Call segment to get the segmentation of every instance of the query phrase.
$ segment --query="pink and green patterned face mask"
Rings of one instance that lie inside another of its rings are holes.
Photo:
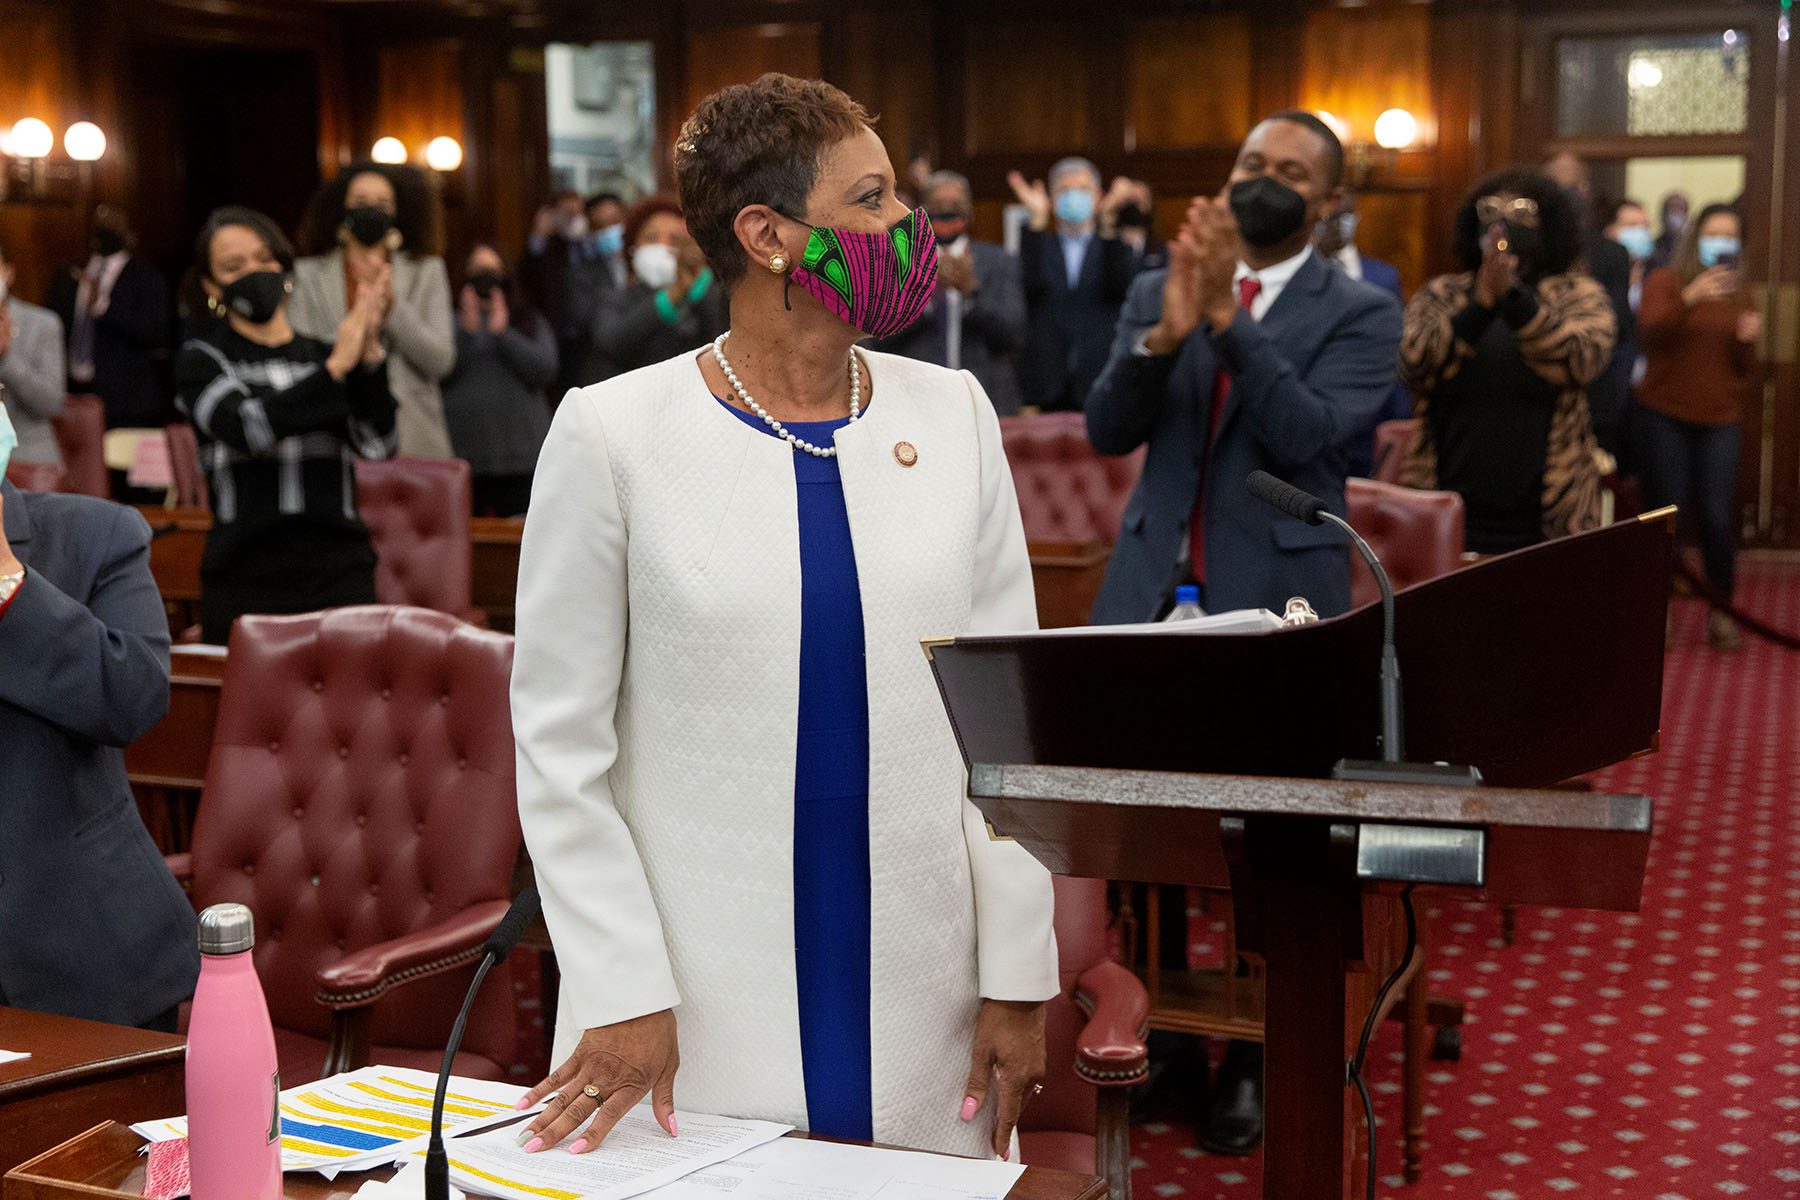
[[[905,329],[921,316],[934,291],[938,268],[936,240],[928,214],[921,207],[886,231],[875,233],[814,226],[800,263],[794,267],[789,278],[847,322],[871,336],[884,337]]]

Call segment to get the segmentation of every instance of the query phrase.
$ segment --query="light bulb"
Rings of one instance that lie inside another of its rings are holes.
[[[436,171],[443,172],[455,171],[463,162],[463,150],[456,138],[448,136],[439,136],[432,139],[428,144],[425,151],[425,159],[427,166]]]
[[[40,159],[48,156],[54,144],[54,135],[49,125],[36,118],[23,118],[12,126],[8,140],[8,151],[12,156],[24,159]]]
[[[1663,80],[1663,71],[1656,63],[1643,59],[1633,59],[1628,69],[1628,81],[1630,86],[1644,89],[1657,87]]]
[[[1378,115],[1373,127],[1375,139],[1378,145],[1385,149],[1398,150],[1410,145],[1418,135],[1417,119],[1408,111],[1402,108],[1391,108]]]
[[[70,158],[79,162],[93,162],[101,158],[105,152],[107,141],[103,131],[95,124],[85,121],[73,123],[65,132],[63,142],[65,150]]]
[[[407,152],[403,143],[396,137],[386,136],[379,139],[372,148],[370,157],[374,162],[386,164],[404,164],[407,160]]]
[[[1348,124],[1334,114],[1327,110],[1320,109],[1315,111],[1316,116],[1333,131],[1340,141],[1347,143],[1350,138],[1350,132]]]

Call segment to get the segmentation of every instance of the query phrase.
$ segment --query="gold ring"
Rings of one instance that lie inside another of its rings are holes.
[[[583,1087],[582,1091],[588,1098],[598,1100],[601,1094],[600,1089],[591,1083]]]
[[[1033,1085],[1032,1094],[1034,1096],[1040,1095],[1044,1090],[1044,1086],[1041,1082]]]

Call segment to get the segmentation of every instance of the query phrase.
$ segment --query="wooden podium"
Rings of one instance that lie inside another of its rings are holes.
[[[1337,759],[1375,755],[1380,612],[1373,606],[1322,623],[1242,636],[1181,634],[966,637],[926,646],[970,773],[970,794],[996,835],[1017,839],[1055,874],[1231,888],[1240,949],[1262,957],[1267,978],[1264,1197],[1295,1200],[1361,1195],[1348,1170],[1360,1108],[1346,1078],[1347,1047],[1364,1014],[1346,1011],[1346,971],[1376,960],[1365,918],[1414,883],[1450,887],[1499,903],[1636,910],[1649,846],[1652,806],[1648,798],[1546,789],[1548,785],[1656,746],[1664,620],[1672,555],[1673,515],[1660,514],[1497,558],[1401,593],[1396,614],[1410,757],[1477,766],[1491,787],[1340,782],[1328,778]]]

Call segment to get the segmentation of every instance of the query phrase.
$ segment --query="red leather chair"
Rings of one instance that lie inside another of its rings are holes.
[[[1003,446],[1011,467],[1028,541],[1074,543],[1098,541],[1110,546],[1115,543],[1122,516],[1142,469],[1143,449],[1126,456],[1103,456],[1091,446],[1082,414],[1060,412],[1000,418]]]
[[[1465,511],[1462,497],[1455,492],[1415,490],[1371,479],[1352,478],[1347,481],[1347,520],[1367,540],[1386,568],[1395,591],[1451,572],[1461,565],[1465,532]],[[1379,600],[1379,589],[1372,573],[1356,554],[1352,553],[1352,603],[1357,606]]]
[[[209,489],[205,473],[200,464],[197,438],[191,424],[170,423],[165,429],[177,506],[193,508],[210,508]]]
[[[232,631],[212,750],[189,853],[169,860],[199,909],[218,902],[244,902],[256,916],[255,963],[268,999],[284,1086],[374,1062],[435,1070],[482,944],[507,909],[520,842],[508,693],[513,640],[435,612],[366,605],[298,616],[246,616]],[[511,974],[502,963],[485,982],[454,1069],[476,1077],[503,1078],[516,1046]]]
[[[66,491],[104,498],[110,496],[109,479],[104,457],[105,412],[101,398],[93,395],[67,395],[62,412],[51,420],[67,474],[63,487]]]
[[[358,507],[369,528],[377,555],[376,592],[380,603],[413,605],[481,622],[483,616],[473,609],[471,583],[471,482],[469,465],[463,460],[402,457],[384,461],[356,460]]]
[[[6,465],[5,474],[6,480],[22,491],[45,492],[58,492],[64,489],[66,474],[62,467],[51,463],[43,463],[11,461]]]
[[[1101,1175],[1108,1181],[1113,1200],[1130,1200],[1129,1088],[1144,1080],[1148,1067],[1145,1037],[1149,1000],[1142,981],[1112,958],[1105,881],[1100,880],[1056,877],[1055,922],[1062,986],[1061,994],[1047,1005],[1046,1031],[1047,1068],[1043,1092],[1027,1105],[1019,1127],[1021,1158],[1027,1164]]]
[[[1418,424],[1416,418],[1386,420],[1378,424],[1374,432],[1373,449],[1374,478],[1387,483],[1398,483],[1406,460],[1416,436]]]

